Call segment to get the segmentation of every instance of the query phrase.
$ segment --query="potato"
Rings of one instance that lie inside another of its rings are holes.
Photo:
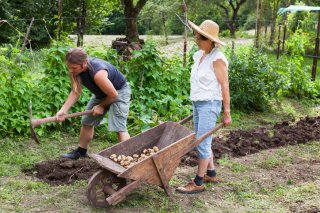
[[[153,149],[155,152],[158,152],[159,150],[160,149],[156,146],[154,146]]]
[[[139,158],[139,155],[138,154],[134,154],[133,157],[134,158]]]
[[[110,157],[110,159],[115,159],[116,158],[116,154],[112,154]]]
[[[144,154],[148,152],[147,148],[146,150],[145,148],[143,151]]]
[[[127,156],[126,159],[126,160],[130,162],[134,159],[130,156]]]

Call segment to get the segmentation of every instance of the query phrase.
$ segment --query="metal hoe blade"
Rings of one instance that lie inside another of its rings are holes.
[[[38,144],[40,144],[40,142],[34,130],[34,128],[32,124],[32,118],[33,120],[32,115],[32,101],[30,101],[29,108],[30,125],[31,139],[32,141],[32,139]]]

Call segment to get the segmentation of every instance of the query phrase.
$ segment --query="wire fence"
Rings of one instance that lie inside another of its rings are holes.
[[[170,35],[168,38],[163,35],[154,35],[150,34],[145,36],[140,36],[144,39],[148,39],[150,38],[156,40],[161,46],[163,51],[172,54],[181,54],[181,48],[182,50],[184,40],[183,35]],[[89,35],[85,35],[84,40],[84,45],[91,46],[97,45],[98,47],[101,43],[111,47],[112,40],[125,35],[110,35],[108,36],[97,35],[95,36]],[[268,43],[270,39],[270,24],[277,24],[282,26],[286,26],[285,23],[277,23],[273,20],[264,19],[260,21],[261,28],[260,29],[260,39],[264,43]],[[6,25],[11,28],[15,30],[22,38],[25,33],[18,29],[17,22],[30,23],[31,19],[22,18],[24,19],[14,19],[0,20],[0,27]],[[247,45],[253,43],[257,32],[252,32],[252,29],[250,34],[244,35],[245,38],[239,38],[235,45]],[[44,26],[45,30],[50,38],[52,38],[48,29],[47,28],[48,22],[58,19],[55,17],[51,18],[34,18],[34,22],[37,22]],[[275,45],[280,41],[276,38],[280,35],[278,31],[274,26],[273,40],[273,44]],[[62,16],[61,19],[64,20],[76,20],[80,18],[87,18],[82,16]],[[243,18],[241,19],[230,21],[223,21],[226,23],[234,22],[239,23],[244,23]],[[306,54],[302,57],[319,58],[319,56],[314,55],[310,54]],[[141,17],[136,20],[141,21],[152,21],[152,18],[141,18]],[[280,55],[287,54],[285,50],[285,44],[280,50]],[[194,44],[191,37],[188,40],[189,49]],[[123,17],[117,17],[113,19],[121,20],[125,21],[127,19]],[[29,37],[27,41],[30,45],[33,39],[34,38]],[[310,20],[308,22],[315,25],[318,22]],[[77,39],[76,35],[69,36],[75,40]],[[105,20],[106,23],[111,23],[111,20]],[[283,35],[283,30],[280,33],[281,38]],[[282,44],[284,39],[279,39]],[[225,39],[230,40],[229,37]],[[247,23],[251,23],[248,20]],[[256,23],[253,20],[252,23]],[[290,37],[287,34],[286,37]]]

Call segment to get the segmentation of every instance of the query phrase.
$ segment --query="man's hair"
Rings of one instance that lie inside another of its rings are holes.
[[[72,64],[83,64],[87,59],[88,61],[88,56],[85,50],[81,48],[77,47],[78,48],[71,48],[66,55],[65,59],[67,63]]]
[[[77,47],[78,48],[71,48],[68,52],[65,57],[67,64],[77,64],[82,66],[84,62],[88,61],[88,56],[85,50],[81,48]],[[72,90],[78,94],[80,94],[82,90],[81,85],[81,81],[79,76],[76,76],[69,74],[71,81],[72,86]]]

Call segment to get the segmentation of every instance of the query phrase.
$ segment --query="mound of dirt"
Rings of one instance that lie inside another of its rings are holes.
[[[259,152],[261,150],[283,146],[301,144],[314,140],[320,140],[320,116],[317,117],[305,117],[296,122],[292,121],[286,121],[274,125],[272,129],[269,129],[262,127],[250,130],[239,130],[231,131],[228,135],[214,138],[212,145],[212,150],[216,160],[226,154],[233,157],[243,156]],[[181,165],[197,166],[197,152],[193,150],[183,157]]]
[[[64,158],[48,161],[44,161],[40,163],[35,165],[32,169],[23,171],[29,175],[33,175],[42,180],[52,185],[70,184],[77,180],[88,180],[94,173],[101,168],[92,160],[88,158],[83,158],[76,161]]]
[[[259,152],[261,150],[282,146],[299,144],[314,140],[320,140],[320,116],[318,117],[307,117],[302,119],[297,122],[291,121],[287,121],[274,125],[273,128],[269,129],[262,127],[246,131],[240,130],[231,131],[227,136],[215,137],[212,147],[213,152],[216,159],[220,158],[226,154],[234,157],[243,156]],[[88,158],[84,158],[76,161],[65,159],[61,159],[49,161],[45,161],[35,165],[34,168],[25,171],[28,175],[32,175],[52,185],[68,184],[81,179],[88,180],[100,167],[92,160]],[[197,166],[197,153],[193,150],[181,159],[181,165],[193,166]]]

